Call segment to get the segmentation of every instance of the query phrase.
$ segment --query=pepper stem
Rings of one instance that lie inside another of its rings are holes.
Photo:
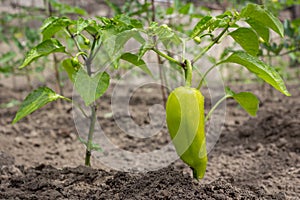
[[[185,86],[187,87],[191,87],[192,83],[191,85],[192,79],[192,65],[190,60],[186,59],[184,63],[185,63],[184,71],[185,73]]]

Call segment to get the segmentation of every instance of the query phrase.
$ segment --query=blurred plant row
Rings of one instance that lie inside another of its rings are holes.
[[[262,4],[276,16],[280,16],[282,12],[290,13],[290,19],[281,18],[284,25],[284,38],[276,37],[263,33],[259,34],[267,36],[259,39],[260,50],[257,54],[272,66],[276,66],[276,70],[280,72],[285,79],[294,78],[293,75],[299,76],[300,49],[300,19],[295,12],[296,5],[300,4],[300,0],[288,0],[282,1],[278,0],[266,1],[262,0],[252,1],[239,0],[225,1],[226,0],[204,1],[191,1],[168,0],[162,1],[144,0],[146,1],[130,0],[125,0],[121,5],[108,0],[94,2],[107,4],[115,16],[127,16],[135,18],[141,21],[146,26],[150,26],[154,20],[160,24],[166,24],[171,28],[187,35],[191,35],[192,30],[191,28],[195,22],[208,14],[212,14],[220,8],[230,10],[234,7],[238,9],[250,2],[255,3]],[[34,47],[42,40],[40,26],[48,17],[60,17],[64,16],[77,19],[79,15],[84,18],[89,18],[88,14],[84,9],[54,0],[44,0],[44,5],[41,7],[16,5],[12,4],[11,9],[6,12],[1,12],[0,17],[0,43],[1,47],[0,60],[0,78],[11,76],[25,76],[28,82],[28,86],[31,87],[31,80],[33,76],[44,82],[43,71],[51,65],[55,73],[57,88],[62,95],[63,93],[63,86],[66,76],[62,74],[63,70],[62,61],[64,58],[60,57],[55,54],[51,57],[44,57],[35,62],[33,66],[24,70],[16,69],[22,63],[24,58],[24,54]],[[81,33],[79,38],[79,44],[83,49],[87,48],[89,39]],[[223,50],[221,57],[227,56],[238,45],[235,43]],[[76,44],[65,36],[69,49],[76,49]],[[195,38],[195,41],[204,39],[211,36],[209,32],[199,38]],[[291,73],[286,67],[295,69],[297,73]],[[210,57],[210,61],[213,62],[221,58]],[[107,57],[104,54],[101,62]],[[58,33],[63,37],[65,33]],[[56,24],[59,30],[60,23]],[[286,66],[286,60],[290,61]],[[261,26],[260,30],[265,31]],[[285,60],[281,59],[285,55]],[[129,67],[124,64],[124,68]],[[155,1],[155,7],[152,6]],[[16,84],[13,80],[12,84]]]

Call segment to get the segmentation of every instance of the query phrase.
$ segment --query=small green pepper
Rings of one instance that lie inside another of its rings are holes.
[[[204,98],[200,91],[194,88],[190,87],[191,76],[190,74],[189,83],[185,86],[179,87],[172,91],[168,98],[166,106],[166,118],[168,129],[177,153],[183,161],[191,167],[193,171],[194,178],[199,179],[203,178],[206,170],[207,160],[205,128],[204,105]]]
[[[71,63],[73,67],[75,70],[75,71],[79,71],[78,70],[80,66],[80,63],[78,57],[79,56],[76,56],[71,59]]]
[[[83,39],[84,40],[84,44],[88,46],[89,44],[90,46],[90,40],[84,36],[84,35],[80,33],[80,35]]]

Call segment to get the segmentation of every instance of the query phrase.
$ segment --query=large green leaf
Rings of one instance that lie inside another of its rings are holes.
[[[246,112],[252,116],[256,116],[257,110],[258,112],[259,105],[259,101],[257,97],[253,94],[249,92],[244,92],[236,93],[232,91],[228,86],[225,90],[227,97],[231,97],[236,100],[239,104]]]
[[[26,55],[25,59],[22,64],[19,68],[23,68],[30,64],[32,62],[40,57],[45,56],[51,53],[58,52],[65,52],[65,47],[57,40],[53,38],[46,40],[39,44],[35,47],[30,50]]]
[[[15,123],[21,119],[35,111],[48,103],[54,101],[58,99],[68,99],[54,92],[54,91],[47,87],[41,87],[33,91],[25,98],[20,107],[12,123],[14,124]]]
[[[259,22],[253,19],[250,18],[245,21],[256,31],[256,32],[264,41],[268,43],[269,42],[269,38],[270,32],[268,28]]]
[[[228,58],[224,60],[217,64],[228,63],[234,63],[239,64],[247,68],[248,70],[256,75],[262,79],[266,82],[273,86],[273,87],[287,96],[290,96],[290,94],[286,88],[284,82],[276,70],[270,66],[260,60],[256,57],[250,55],[244,52],[238,51],[239,52],[235,52],[228,57]]]
[[[248,28],[243,27],[239,28],[229,34],[244,50],[250,54],[255,56],[258,54],[259,48],[259,43],[257,35],[253,30],[249,28]]]
[[[133,30],[128,30],[121,32],[117,34],[116,35],[115,40],[114,53],[116,53],[123,49],[125,44],[127,43],[129,39],[133,38],[137,41],[142,44],[146,41],[144,39],[140,34],[140,32],[136,29],[131,29]]]
[[[144,60],[138,58],[138,56],[130,53],[124,53],[120,58],[124,60],[133,64],[143,70],[143,71],[151,76],[152,76],[152,73],[151,72],[144,61]]]
[[[42,30],[43,40],[46,40],[50,38],[56,33],[61,30],[65,29],[68,26],[73,23],[69,18],[65,17],[58,18],[52,17],[45,21],[45,22],[41,29]]]
[[[100,73],[92,77],[91,77],[81,68],[79,70],[76,75],[75,84],[75,88],[78,93],[82,98],[87,106],[88,106],[93,102],[95,101],[103,95],[107,89],[109,85],[110,78],[108,74],[106,72]]]
[[[279,19],[274,16],[271,12],[267,10],[262,8],[260,5],[254,4],[248,4],[243,10],[242,8],[241,15],[239,16],[246,18],[250,18],[255,20],[259,22],[265,26],[270,28],[277,33],[282,37],[284,36],[284,29],[282,24]]]
[[[204,17],[197,23],[192,32],[191,37],[192,38],[196,37],[197,36],[209,27],[214,20],[213,20],[212,16],[206,16]]]
[[[121,32],[117,32],[117,31],[113,29],[110,29],[102,31],[103,47],[104,48],[115,67],[116,68],[118,67],[117,63],[119,58],[123,52],[124,47],[127,42],[132,38],[133,38],[137,41],[142,44],[146,41],[144,39],[140,34],[140,32],[136,29],[126,30]]]

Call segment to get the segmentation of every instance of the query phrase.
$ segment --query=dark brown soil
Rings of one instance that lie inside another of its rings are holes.
[[[285,97],[277,92],[271,93],[268,88],[260,89],[252,85],[238,86],[232,87],[237,91],[253,91],[262,101],[261,107],[257,117],[251,118],[231,100],[227,100],[227,116],[221,137],[209,155],[206,177],[198,182],[190,177],[190,169],[179,160],[164,168],[154,171],[139,173],[133,173],[116,171],[103,166],[97,159],[93,159],[93,168],[82,167],[84,155],[84,146],[78,141],[70,105],[51,104],[14,125],[10,123],[18,107],[0,109],[0,199],[296,199],[300,199],[300,95],[299,84],[293,84],[288,87],[293,96]],[[108,136],[122,148],[135,152],[145,152],[162,147],[170,141],[166,128],[150,139],[141,139],[126,135],[117,128],[113,119],[105,116],[110,110],[110,95],[105,95],[101,100],[101,111],[98,117]],[[152,92],[141,89],[130,102],[132,118],[137,124],[148,124],[147,105],[161,103],[159,88],[154,88]],[[0,85],[0,104],[6,103],[13,99],[22,99],[27,92],[19,90],[12,90]]]

